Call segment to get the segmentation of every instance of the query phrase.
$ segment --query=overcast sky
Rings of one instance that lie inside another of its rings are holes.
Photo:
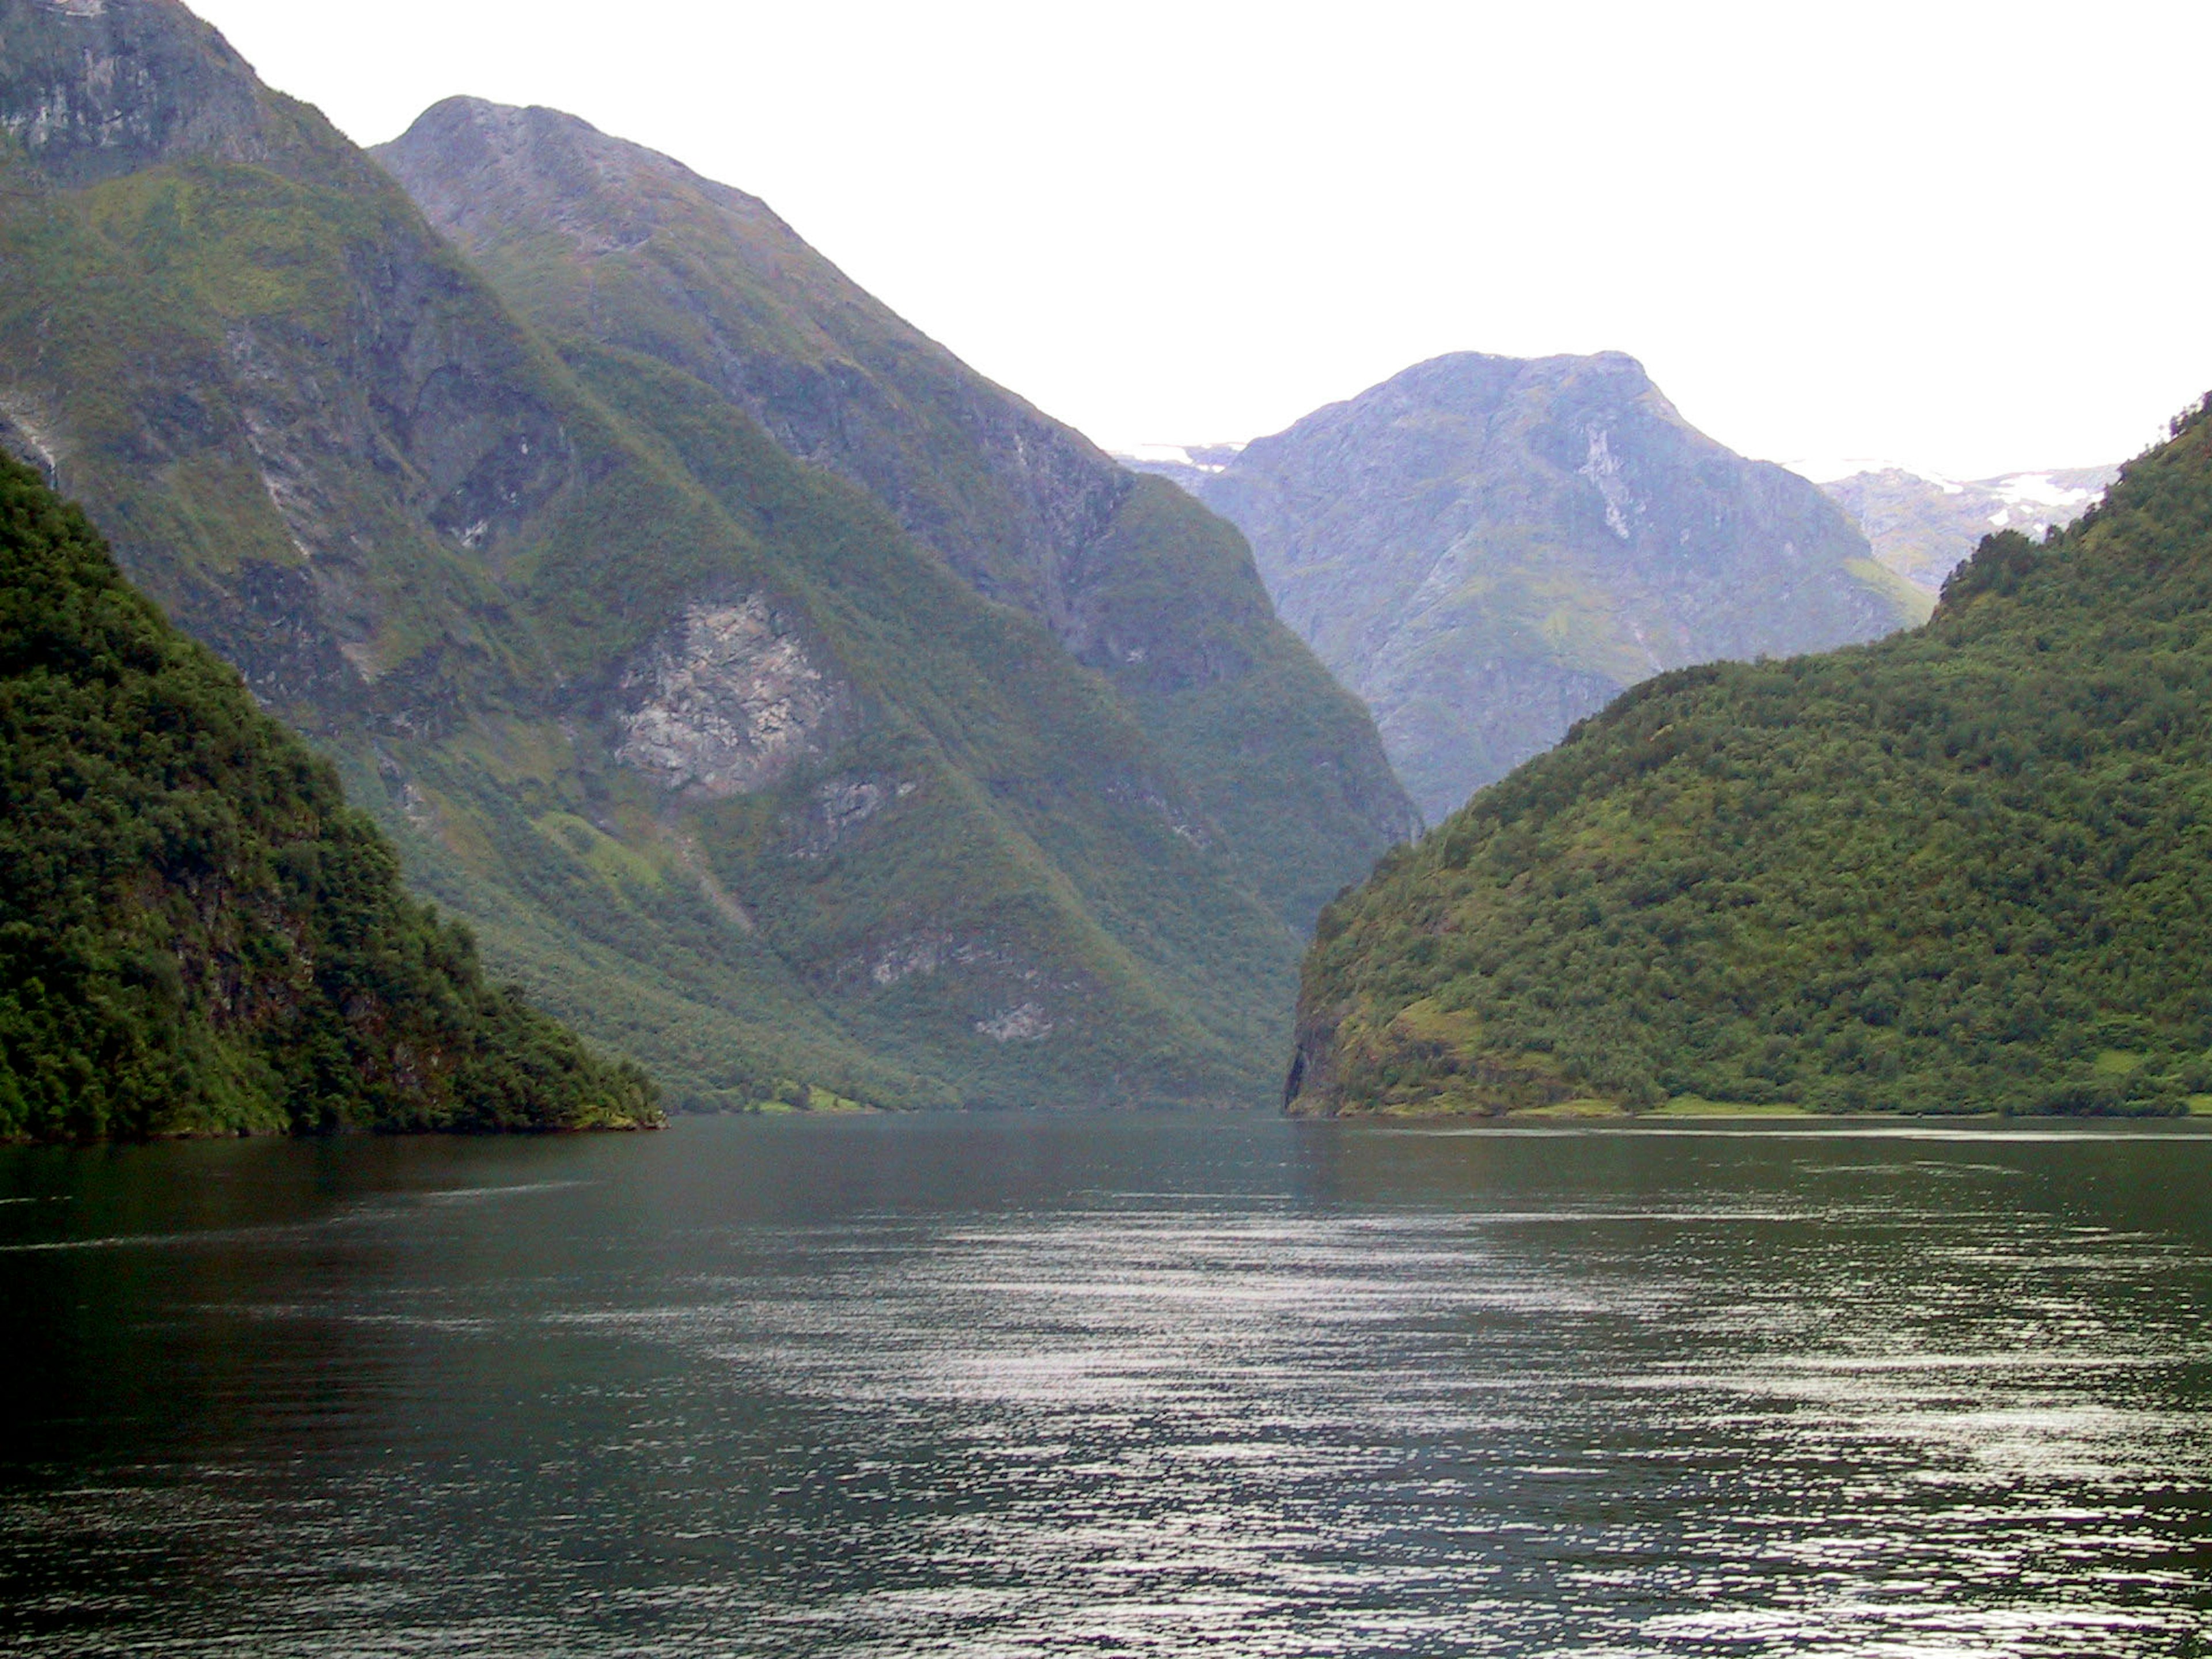
[[[1108,446],[1253,437],[1439,352],[1632,352],[1693,423],[1745,453],[1790,461],[1878,456],[1961,475],[2101,461],[2134,452],[2212,382],[2211,233],[2203,138],[2212,5],[1567,3],[1120,4],[706,0],[194,0],[275,86],[314,102],[362,143],[393,137],[426,105],[454,92],[563,108],[760,196],[866,287],[988,374]]]

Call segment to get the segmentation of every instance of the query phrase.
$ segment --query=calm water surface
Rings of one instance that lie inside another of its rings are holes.
[[[2155,1131],[1880,1129],[1455,1133],[1188,1116],[1066,1120],[968,1117],[692,1121],[662,1137],[533,1143],[356,1142],[0,1152],[0,1322],[13,1401],[0,1418],[0,1652],[62,1655],[2191,1655],[2212,1639],[2212,1134]]]

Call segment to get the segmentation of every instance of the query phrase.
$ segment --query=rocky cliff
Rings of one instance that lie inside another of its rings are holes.
[[[1863,536],[1814,486],[1778,467],[1739,458],[1689,426],[1632,359],[1618,354],[1527,361],[1462,353],[1431,361],[1232,453],[1213,450],[1180,480],[1245,532],[1281,615],[1373,709],[1392,758],[1424,812],[1439,818],[1638,680],[1686,663],[1798,652],[1875,637],[1925,616],[1929,602],[1874,561]]]
[[[1018,527],[974,558],[918,540],[852,467],[805,465],[776,414],[633,343],[548,338],[434,228],[389,175],[307,108],[266,89],[220,39],[172,0],[0,0],[0,437],[94,507],[125,566],[179,621],[236,665],[264,706],[316,738],[399,843],[411,881],[473,922],[489,962],[610,1047],[649,1063],[679,1104],[740,1105],[765,1097],[1060,1104],[1259,1099],[1286,1021],[1299,915],[1366,867],[1403,811],[1369,723],[1272,620],[1241,542],[1160,484],[1113,476],[1056,495],[1041,461],[1036,511],[1105,515],[1056,592],[1101,594],[1079,653],[1044,585],[992,599],[985,565],[1020,577],[1032,552]],[[1118,677],[1087,666],[1155,615],[1176,621],[1130,639]],[[801,404],[852,378],[836,366]]]

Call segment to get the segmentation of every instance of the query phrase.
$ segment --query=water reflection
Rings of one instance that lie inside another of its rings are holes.
[[[2201,1638],[2212,1548],[2211,1136],[1993,1131],[1465,1133],[1169,1117],[696,1123],[651,1141],[177,1148],[0,1158],[0,1307],[29,1345],[33,1401],[0,1468],[0,1640],[38,1653],[925,1654],[2173,1654]]]

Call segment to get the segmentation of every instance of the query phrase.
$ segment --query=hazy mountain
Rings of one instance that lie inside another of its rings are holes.
[[[1128,453],[1117,453],[1114,459],[1132,471],[1167,478],[1196,495],[1210,479],[1225,471],[1246,446],[1242,441],[1205,445],[1147,445]]]
[[[2206,903],[2204,806],[2212,781],[2212,422],[2202,410],[2124,472],[2100,507],[2047,544],[1999,532],[1950,578],[1932,623],[1910,634],[1825,656],[1680,671],[1626,694],[1559,748],[1487,791],[1326,916],[1306,973],[1294,1091],[1299,1110],[1498,1110],[1578,1099],[1634,1107],[1681,1095],[1838,1109],[2176,1111],[2212,1085],[2212,1009],[2203,991],[2212,912]]]
[[[216,34],[171,0],[0,0],[0,436],[94,507],[125,566],[180,623],[237,665],[264,705],[316,737],[399,842],[411,880],[473,922],[489,960],[593,1036],[651,1065],[680,1103],[729,1104],[815,1090],[883,1103],[1254,1099],[1286,1018],[1300,921],[1395,836],[1402,807],[1364,714],[1272,618],[1240,539],[1166,487],[1130,479],[1002,396],[977,418],[1009,422],[1035,470],[975,467],[929,506],[946,547],[923,546],[860,483],[794,460],[741,399],[661,358],[571,336],[553,345],[435,231],[390,177],[307,107],[265,89]],[[840,289],[876,331],[867,362],[964,433],[939,356],[917,368],[878,307]],[[849,365],[822,352],[794,406],[861,428],[877,405]],[[592,280],[618,294],[619,264],[599,260]],[[1057,514],[1097,533],[1063,543]]]
[[[2087,511],[2119,474],[2116,465],[2008,474],[1970,482],[1936,477],[1893,466],[1867,470],[1821,483],[1820,488],[1856,519],[1880,562],[1931,593],[1939,592],[1944,580],[1987,535],[2010,529],[2038,540],[2052,526],[2063,528]]]
[[[1551,744],[1626,686],[1667,669],[1703,660],[1786,653],[1875,637],[1925,617],[1929,601],[1874,561],[1864,537],[1814,485],[1777,466],[1740,458],[1689,427],[1632,359],[1618,354],[1527,361],[1462,353],[1433,360],[1235,452],[1155,462],[1245,532],[1281,615],[1373,709],[1401,777],[1432,818]]]

